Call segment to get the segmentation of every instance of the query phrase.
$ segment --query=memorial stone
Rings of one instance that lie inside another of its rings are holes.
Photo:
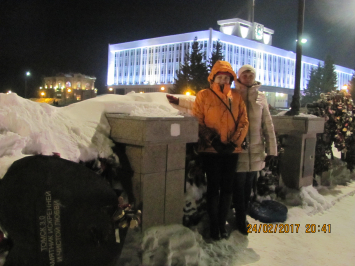
[[[118,205],[116,194],[101,177],[81,164],[76,163],[53,156],[36,155],[26,157],[14,162],[0,182],[0,226],[7,234],[12,243],[12,247],[7,255],[5,265],[39,266],[50,265],[66,266],[73,265],[114,265],[118,258],[119,246],[116,242],[114,224],[112,217]]]

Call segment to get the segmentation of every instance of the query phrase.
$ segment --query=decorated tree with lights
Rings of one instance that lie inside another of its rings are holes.
[[[184,59],[184,63],[180,65],[179,70],[176,74],[175,82],[172,93],[177,94],[183,94],[188,91],[193,94],[195,94],[200,90],[208,87],[208,83],[207,79],[208,75],[208,68],[205,61],[205,55],[202,51],[202,46],[198,42],[195,36],[191,49],[191,53],[186,53]]]
[[[350,85],[349,87],[349,91],[351,95],[353,100],[355,100],[355,73],[354,73],[349,85]]]
[[[324,117],[326,121],[324,128],[324,132],[317,134],[317,139],[315,155],[315,160],[314,173],[320,175],[331,168],[331,159],[334,159],[332,149],[333,144],[337,150],[341,152],[341,159],[347,163],[347,168],[351,171],[353,171],[355,167],[355,133],[354,135],[355,127],[355,109],[350,94],[344,91],[321,93],[321,99],[307,106],[308,114],[312,114],[317,116]]]

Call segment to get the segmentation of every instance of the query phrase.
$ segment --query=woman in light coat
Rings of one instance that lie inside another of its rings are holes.
[[[277,147],[275,134],[272,120],[265,95],[259,91],[261,83],[255,80],[256,70],[250,65],[243,65],[238,72],[238,78],[235,83],[236,90],[242,97],[246,106],[249,123],[249,129],[246,138],[249,146],[239,154],[237,165],[236,175],[234,189],[233,202],[236,212],[236,227],[241,233],[247,235],[247,226],[246,215],[250,199],[251,190],[254,178],[256,177],[258,171],[262,170],[265,166],[265,145],[267,156],[277,156]]]

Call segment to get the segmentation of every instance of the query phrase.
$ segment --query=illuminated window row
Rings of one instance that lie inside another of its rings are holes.
[[[248,40],[235,36],[230,36],[211,30],[212,31],[199,32],[144,40],[128,43],[112,45],[113,50],[109,52],[108,73],[108,85],[143,85],[166,84],[173,84],[176,77],[176,73],[179,69],[180,64],[184,62],[185,53],[190,52],[194,36],[198,36],[198,42],[205,55],[204,59],[205,61],[210,57],[218,38],[222,44],[222,50],[225,60],[231,63],[232,67],[236,72],[243,64],[250,64],[256,69],[257,73],[256,79],[266,86],[294,89],[295,75],[295,54],[291,52],[276,48],[269,45],[261,44],[254,45],[256,42]],[[303,56],[301,68],[301,90],[307,87],[310,72],[312,68],[317,68],[319,60]],[[337,74],[338,87],[341,88],[344,84],[348,84],[352,77],[353,71],[343,67],[335,66],[335,70]]]

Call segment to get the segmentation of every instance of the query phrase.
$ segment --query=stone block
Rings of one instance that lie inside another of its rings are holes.
[[[135,198],[135,203],[134,201],[135,207],[141,206],[140,205],[142,202],[142,190],[141,173],[134,172],[132,179],[132,191]]]
[[[125,114],[105,114],[111,127],[111,138],[115,141],[121,143],[126,144],[126,153],[134,173],[132,181],[133,185],[133,192],[136,199],[135,205],[139,207],[142,203],[142,231],[152,226],[174,223],[181,224],[183,216],[184,196],[186,143],[197,142],[198,138],[198,122],[196,118],[192,117],[141,117],[129,116]]]
[[[126,153],[129,160],[134,171],[135,172],[146,174],[147,173],[154,173],[166,171],[167,149],[167,144],[158,144],[156,145],[140,146],[126,145]]]
[[[275,130],[278,134],[285,134],[289,133],[300,134],[319,133],[323,132],[324,128],[324,122],[325,122],[324,118],[320,118],[292,116],[272,116],[272,118]]]
[[[188,143],[191,142],[197,142],[198,138],[198,123],[196,117],[137,117],[120,114],[105,114],[111,127],[111,137],[118,142],[142,146],[151,143],[163,142],[165,143],[177,141]]]
[[[167,160],[167,171],[175,170],[179,169],[183,169],[185,168],[186,148],[186,143],[169,143],[167,149],[168,147]]]
[[[126,145],[126,154],[132,168],[135,173],[141,173],[141,169],[142,151],[143,147],[141,146]]]
[[[308,186],[313,184],[313,178],[314,162],[316,138],[316,133],[322,133],[324,130],[324,118],[316,118],[292,116],[272,116],[275,130],[278,134],[285,134],[287,135],[284,152],[280,158],[280,171],[284,184],[288,187],[298,189],[303,186]]]
[[[165,181],[165,172],[160,172],[162,173],[144,174],[141,175],[142,200],[143,204],[142,219],[142,231],[152,226],[164,225],[164,213],[165,205],[164,207],[165,189],[166,184]]]
[[[183,217],[183,209],[185,201],[184,198],[185,169],[180,170],[170,171],[166,172],[166,181],[165,204],[165,224],[181,224]]]
[[[166,171],[167,149],[167,145],[165,144],[161,144],[159,145],[154,145],[144,146],[142,150],[142,158],[141,169],[141,173],[151,173],[164,172]]]

